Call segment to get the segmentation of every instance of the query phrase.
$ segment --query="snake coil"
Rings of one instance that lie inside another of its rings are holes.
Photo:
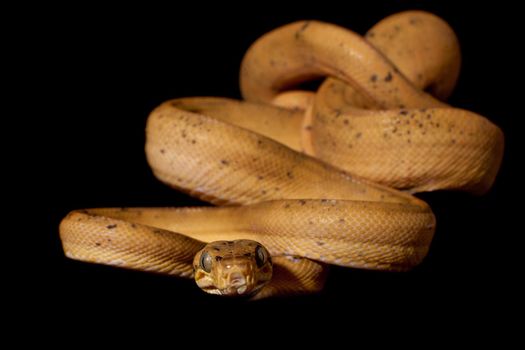
[[[481,115],[449,106],[443,102],[452,92],[459,74],[460,54],[458,41],[453,31],[443,20],[426,12],[410,11],[389,16],[372,27],[364,37],[336,25],[315,21],[300,21],[280,27],[258,39],[248,50],[241,65],[240,84],[244,102],[222,98],[182,98],[163,103],[150,114],[147,124],[146,156],[155,176],[170,186],[218,206],[197,208],[103,208],[72,211],[62,221],[59,229],[65,255],[74,259],[196,279],[198,285],[209,293],[229,295],[249,295],[255,298],[317,292],[323,288],[328,265],[395,271],[407,270],[420,263],[427,254],[435,229],[435,218],[429,206],[412,195],[417,192],[450,189],[482,194],[490,189],[500,166],[503,152],[503,132]],[[319,76],[327,77],[315,93],[290,89],[299,82]]]

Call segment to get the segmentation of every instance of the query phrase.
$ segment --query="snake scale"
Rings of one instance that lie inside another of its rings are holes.
[[[226,295],[247,295],[254,299],[267,297],[319,292],[324,286],[328,265],[405,272],[418,264],[426,257],[437,223],[430,207],[412,194],[441,189],[460,190],[482,195],[489,190],[497,174],[503,154],[503,132],[487,119],[472,112],[452,107],[443,102],[452,92],[459,74],[461,56],[458,41],[452,29],[441,19],[427,12],[409,11],[389,16],[372,27],[364,37],[339,26],[316,21],[299,21],[276,29],[259,38],[248,50],[241,65],[240,80],[243,101],[212,97],[181,98],[165,102],[150,113],[146,129],[146,156],[155,176],[168,185],[216,205],[212,207],[172,208],[106,208],[75,210],[62,219],[59,229],[64,251],[68,258],[195,279],[200,288],[210,293]],[[298,83],[317,77],[326,77],[316,92],[292,90]]]

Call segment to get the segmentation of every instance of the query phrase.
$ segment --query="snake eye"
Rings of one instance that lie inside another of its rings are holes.
[[[268,254],[267,250],[263,247],[258,245],[255,251],[255,257],[256,263],[259,268],[261,267],[267,262],[268,258]]]
[[[211,271],[212,263],[212,259],[209,253],[207,252],[203,252],[200,259],[200,265],[201,269],[208,273],[212,272]]]

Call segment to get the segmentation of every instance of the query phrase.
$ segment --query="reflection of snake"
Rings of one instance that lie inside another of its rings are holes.
[[[187,98],[166,102],[151,113],[148,121],[146,153],[155,175],[168,185],[224,207],[91,209],[71,212],[61,223],[60,232],[65,254],[71,258],[185,277],[195,276],[199,286],[212,294],[256,294],[255,298],[318,291],[323,287],[326,264],[384,270],[407,270],[419,263],[427,253],[435,229],[435,219],[427,204],[407,193],[440,189],[459,189],[481,194],[490,188],[498,170],[503,150],[503,133],[484,118],[473,113],[452,108],[427,94],[424,90],[443,100],[452,92],[458,74],[460,55],[456,37],[448,25],[435,16],[422,12],[406,12],[386,18],[367,33],[366,40],[340,27],[313,21],[292,23],[263,36],[248,51],[241,67],[241,88],[247,103],[217,98]],[[329,76],[316,94],[298,91],[282,92],[287,86],[318,75]],[[280,108],[260,103],[272,103],[289,108]]]

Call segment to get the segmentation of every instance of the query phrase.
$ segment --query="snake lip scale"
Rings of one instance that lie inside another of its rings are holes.
[[[240,86],[244,101],[213,97],[180,98],[165,102],[152,111],[147,120],[145,153],[154,175],[169,186],[216,205],[212,207],[131,208],[96,208],[71,211],[60,223],[59,231],[65,255],[73,259],[193,279],[206,293],[257,299],[319,292],[324,286],[329,265],[389,271],[406,271],[421,263],[427,254],[435,231],[436,219],[429,205],[412,195],[418,192],[440,190],[458,190],[480,195],[489,191],[499,170],[504,148],[503,132],[486,118],[470,111],[449,106],[444,101],[452,92],[459,75],[461,56],[456,35],[446,22],[434,15],[420,11],[406,11],[384,18],[362,36],[342,27],[318,21],[300,21],[277,28],[256,40],[246,53],[240,68]],[[292,89],[296,83],[318,76],[327,77],[316,92]]]

